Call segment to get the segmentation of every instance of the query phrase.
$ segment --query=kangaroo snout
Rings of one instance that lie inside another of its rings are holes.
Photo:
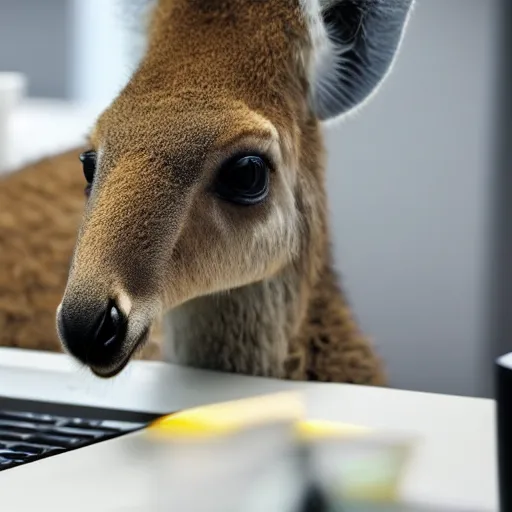
[[[128,312],[121,307],[127,303],[127,298],[114,299],[110,298],[84,300],[84,296],[76,295],[65,296],[57,312],[57,327],[60,338],[65,349],[79,361],[90,368],[95,374],[101,377],[111,377],[119,373],[128,362],[133,353],[147,335],[149,328],[141,330],[132,328]]]

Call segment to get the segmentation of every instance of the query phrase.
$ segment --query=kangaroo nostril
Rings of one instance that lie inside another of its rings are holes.
[[[97,349],[101,349],[101,347],[108,348],[118,342],[123,340],[126,321],[124,316],[114,301],[110,300],[94,336],[94,343]]]
[[[63,302],[63,306],[59,308],[57,319],[58,332],[63,344],[71,354],[84,364],[97,367],[109,367],[118,360],[123,357],[128,329],[128,317],[115,300],[111,299],[105,302],[84,302],[80,304],[79,299]]]

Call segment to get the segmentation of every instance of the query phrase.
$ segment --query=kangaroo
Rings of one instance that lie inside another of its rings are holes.
[[[165,358],[176,363],[207,369],[278,378],[384,385],[388,383],[384,365],[370,341],[360,332],[333,268],[327,208],[322,124],[341,119],[368,101],[391,70],[401,44],[414,0],[157,0],[150,13],[145,53],[127,85],[98,119],[90,134],[88,147],[80,155],[88,196],[76,238],[62,300],[57,309],[57,330],[65,350],[99,377],[115,377],[150,338],[152,325],[163,315]]]

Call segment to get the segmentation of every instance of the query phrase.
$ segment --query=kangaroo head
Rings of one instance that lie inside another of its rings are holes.
[[[321,122],[338,118],[368,99],[389,71],[401,39],[413,0],[159,0],[152,11],[145,54],[129,83],[98,120],[90,136],[90,150],[81,156],[88,185],[88,198],[71,265],[67,286],[58,313],[58,331],[66,349],[100,376],[109,377],[121,371],[137,348],[147,339],[150,326],[159,313],[197,297],[233,289],[273,276],[286,266],[296,264],[305,250],[319,239],[314,231],[324,229],[325,198],[320,127]]]

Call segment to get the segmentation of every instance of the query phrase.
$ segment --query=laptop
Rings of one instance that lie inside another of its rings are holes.
[[[346,410],[343,415],[355,422],[363,409],[357,403],[374,403],[382,391],[356,387],[302,383],[240,376],[192,369],[155,361],[134,361],[114,380],[101,380],[80,367],[68,355],[0,347],[0,444],[4,464],[0,471],[0,509],[9,512],[21,512],[29,510],[75,511],[131,511],[154,510],[159,510],[154,501],[162,481],[158,468],[145,463],[144,452],[138,450],[145,426],[159,416],[198,405],[288,390],[304,390],[308,396],[308,412],[336,410]],[[411,403],[423,408],[436,397],[414,393],[386,390],[408,410]],[[444,509],[407,503],[384,508],[390,512],[397,510],[436,512]],[[436,445],[443,440],[434,436],[428,441]],[[445,509],[455,511],[470,509],[456,506]],[[396,418],[389,418],[390,425],[396,423]],[[486,408],[487,404],[479,402],[478,407]],[[481,455],[476,454],[474,460],[482,460]],[[471,510],[483,510],[480,506]],[[462,416],[461,422],[468,423]]]
[[[119,399],[119,389],[100,381],[95,385],[93,379],[88,379],[84,370],[75,368],[70,358],[63,354],[49,354],[19,349],[1,348],[0,356],[0,473],[21,466],[140,430],[150,422],[164,413],[172,412],[172,406],[161,405],[157,411],[154,405],[133,407]],[[129,395],[130,389],[125,388]]]
[[[81,367],[68,355],[13,348],[0,348],[0,476],[6,471],[51,457],[140,431],[158,417],[196,405],[294,388],[293,383],[220,374],[176,366],[156,361],[132,361],[116,379],[102,380]]]
[[[159,491],[155,486],[155,472],[150,463],[145,465],[144,450],[136,451],[141,439],[145,439],[144,428],[155,418],[194,406],[292,389],[303,389],[307,384],[239,376],[192,369],[155,361],[132,361],[116,379],[102,380],[80,366],[68,355],[13,348],[0,348],[0,510],[10,512],[31,510],[74,511],[143,511]]]

